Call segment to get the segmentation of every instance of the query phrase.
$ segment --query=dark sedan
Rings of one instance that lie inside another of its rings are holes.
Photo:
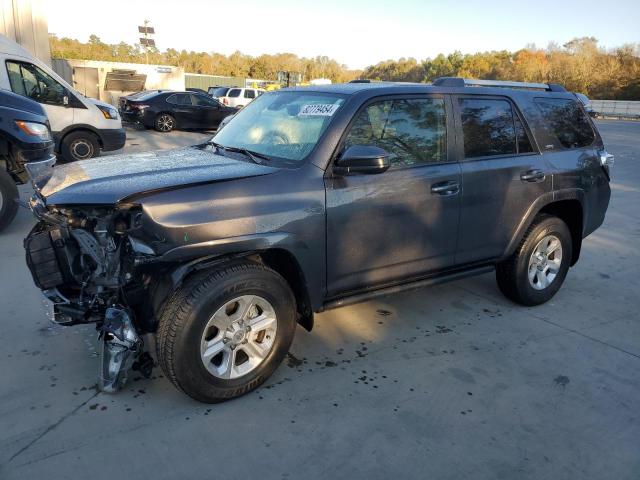
[[[139,94],[134,97],[122,97],[120,104],[120,113],[123,120],[140,124],[147,128],[153,128],[161,132],[168,132],[176,128],[185,129],[203,129],[216,128],[225,117],[236,113],[237,109],[232,107],[226,106],[205,94],[190,92],[162,91],[152,91],[143,94]]]

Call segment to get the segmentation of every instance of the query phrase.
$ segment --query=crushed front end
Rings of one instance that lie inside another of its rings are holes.
[[[102,363],[99,385],[102,391],[113,392],[124,386],[130,368],[138,368],[145,377],[150,374],[153,362],[149,354],[144,351],[143,334],[152,330],[153,315],[148,293],[153,278],[135,265],[155,256],[151,248],[134,237],[140,230],[140,210],[135,206],[104,207],[96,206],[48,207],[37,191],[30,201],[30,208],[39,220],[24,241],[27,263],[35,283],[53,304],[53,322],[66,326],[91,323],[96,325],[102,349]]]

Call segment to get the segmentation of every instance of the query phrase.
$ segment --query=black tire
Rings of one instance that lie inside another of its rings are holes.
[[[156,116],[154,124],[155,130],[159,132],[166,133],[170,132],[176,128],[176,122],[175,118],[171,115],[167,113],[163,113]]]
[[[4,230],[14,219],[18,210],[19,193],[14,179],[4,170],[0,170],[0,231]]]
[[[274,271],[260,264],[251,262],[236,262],[216,269],[192,275],[166,302],[160,317],[156,340],[158,360],[167,378],[179,389],[196,400],[207,403],[216,403],[240,396],[258,387],[272,374],[286,356],[294,336],[296,325],[296,309],[295,298],[285,279]],[[248,373],[234,379],[224,379],[214,376],[205,367],[200,354],[200,347],[205,328],[212,315],[227,302],[241,295],[258,295],[270,302],[276,314],[277,324],[277,333],[270,351],[261,363]]]
[[[100,145],[95,134],[88,131],[82,130],[69,133],[62,140],[60,147],[61,157],[62,163],[66,163],[74,161],[84,160],[96,157],[100,155]]]
[[[562,286],[570,266],[572,254],[572,237],[567,225],[559,218],[548,215],[538,215],[529,228],[517,249],[509,258],[496,266],[496,277],[499,288],[506,297],[515,302],[527,306],[535,306],[546,302],[551,299]],[[536,247],[543,239],[551,234],[560,240],[562,256],[559,269],[554,279],[545,287],[541,289],[534,288],[529,279],[529,261]]]

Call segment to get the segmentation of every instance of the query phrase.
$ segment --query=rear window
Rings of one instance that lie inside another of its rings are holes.
[[[249,98],[251,99],[255,98],[255,91],[250,89],[246,89],[245,92],[244,96],[245,98]]]
[[[546,121],[544,126],[552,135],[556,137],[562,146],[569,149],[586,147],[592,144],[595,139],[595,134],[590,124],[578,102],[570,99],[546,98],[537,98],[533,100]]]
[[[238,97],[240,96],[241,90],[239,89],[232,89],[228,92],[227,96],[233,98]]]

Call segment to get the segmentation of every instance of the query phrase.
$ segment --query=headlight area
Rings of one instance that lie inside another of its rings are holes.
[[[31,137],[35,137],[43,141],[50,141],[52,138],[50,130],[48,126],[44,124],[35,122],[29,122],[20,120],[16,120],[15,123],[18,128]]]
[[[106,119],[110,119],[115,120],[119,119],[117,109],[111,106],[97,105],[96,105],[100,111],[101,111],[105,118]]]
[[[53,322],[67,326],[90,323],[95,324],[102,342],[103,362],[99,384],[104,391],[115,391],[124,384],[127,372],[135,360],[143,375],[149,374],[153,365],[148,354],[144,354],[142,334],[153,330],[154,316],[149,294],[157,284],[149,271],[136,266],[137,259],[154,257],[155,253],[152,245],[142,240],[141,209],[135,205],[124,205],[112,208],[49,206],[45,215],[40,215],[41,220],[31,231],[24,242],[28,267],[36,284],[53,304]]]

